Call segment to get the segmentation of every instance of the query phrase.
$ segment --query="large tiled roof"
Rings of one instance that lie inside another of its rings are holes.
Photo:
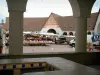
[[[54,15],[54,18],[56,16],[55,20],[56,19],[58,23],[63,31],[71,31],[75,30],[75,18],[72,16],[67,16],[63,17],[58,15],[58,18],[56,14],[52,14]],[[89,30],[93,30],[95,26],[96,21],[97,19],[98,13],[92,13],[90,18],[87,19],[87,29]]]
[[[27,31],[27,30],[32,31],[40,31],[44,25],[47,19],[46,17],[44,18],[25,18],[24,21],[24,30]]]
[[[87,21],[88,29],[89,30],[94,30],[94,26],[95,27],[98,15],[98,13],[93,13],[90,18],[89,17]]]
[[[23,27],[24,31],[40,31],[44,25],[46,21],[47,17],[43,17],[45,18],[24,18],[24,26]],[[7,16],[6,21],[5,25],[4,23],[4,29],[5,27],[8,31],[9,25],[8,26],[9,22],[9,18]]]
[[[42,29],[49,17],[44,17],[40,18],[24,18],[24,27],[23,27],[25,31],[40,31]],[[72,16],[62,16],[52,13],[51,13],[54,17],[57,23],[63,31],[74,31],[75,29],[75,18]],[[90,19],[89,17],[87,23],[88,27],[87,25],[88,29],[89,30],[93,30],[95,26],[96,21],[98,14],[99,13],[92,13]],[[8,29],[9,27],[8,26],[9,22],[9,18],[7,16],[6,21],[5,25],[4,23],[4,28]]]

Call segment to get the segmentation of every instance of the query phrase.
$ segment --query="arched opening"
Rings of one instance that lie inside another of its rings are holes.
[[[52,0],[47,0],[49,1],[43,0],[34,0],[36,1],[32,0],[28,0],[27,4],[26,11],[24,14],[24,17],[42,17],[47,16],[45,17],[50,16],[48,14],[52,13],[50,12],[60,15],[61,14],[63,16],[69,15],[73,15],[72,8],[70,3],[69,0],[58,0],[60,1]],[[41,11],[42,9],[42,13],[40,13]],[[68,10],[65,9],[68,8]],[[63,11],[65,12],[60,12]],[[50,5],[47,5],[48,4]],[[58,8],[59,7],[61,8]],[[32,10],[33,9],[35,10]]]
[[[56,31],[54,29],[50,29],[46,32],[51,33],[57,34],[56,33]]]
[[[59,29],[59,27],[57,27],[58,24],[60,22],[56,20],[61,20],[57,18],[59,18],[59,16],[65,16],[69,15],[72,16],[73,14],[71,6],[68,0],[58,0],[60,1],[51,0],[45,1],[47,0],[35,0],[37,1],[32,0],[28,0],[26,11],[24,14],[24,17],[43,17],[44,19],[41,21],[46,21],[43,23],[38,22],[38,24],[36,23],[35,22],[37,21],[36,19],[34,23],[36,24],[34,25],[29,25],[31,26],[35,26],[30,28],[33,28],[33,30],[37,28],[37,31],[40,29],[42,33],[46,33],[46,32],[50,33],[54,33],[54,36],[55,37],[57,35],[59,35],[63,33],[60,31],[64,31],[64,30],[60,28],[62,27],[64,26],[62,24],[65,24],[63,23],[60,25],[62,25]],[[50,16],[51,12],[54,13],[53,16],[53,17],[55,20],[52,19],[52,17],[49,17],[47,16]],[[45,37],[48,37],[52,38],[49,34],[49,36],[48,35]],[[47,19],[45,20],[45,17],[48,17]],[[32,22],[27,25],[32,24],[33,20]],[[67,7],[69,10],[66,10]],[[68,33],[67,34],[65,33],[63,34],[67,35]],[[42,9],[42,13],[40,13],[41,11]],[[54,21],[58,22],[58,23],[54,23],[56,22]],[[59,6],[60,8],[61,9],[58,8]],[[38,25],[39,23],[41,25]],[[56,39],[53,38],[53,39],[54,40]],[[63,11],[65,12],[60,12]],[[49,10],[49,14],[48,12]],[[65,29],[67,29],[66,27]],[[32,7],[34,8],[31,8]],[[32,10],[33,9],[35,10]]]
[[[100,1],[98,0],[96,0],[93,5],[92,8],[91,13],[98,12],[100,8]]]
[[[69,32],[69,35],[73,35],[73,32]]]
[[[66,15],[72,15],[73,13],[72,13],[72,9],[68,0],[60,0],[56,2],[52,0],[46,1],[45,0],[37,0],[38,1],[28,0],[28,3],[27,4],[26,12],[24,13],[24,17],[39,17],[39,20],[37,20],[37,18],[35,18],[36,20],[34,22],[35,25],[32,24],[33,20],[31,20],[29,18],[26,20],[25,21],[29,21],[30,23],[27,23],[27,25],[25,25],[26,23],[24,23],[23,27],[25,27],[26,26],[26,28],[23,28],[23,30],[29,31],[27,30],[38,31],[38,30],[41,30],[42,27],[44,26],[45,22],[41,22],[41,21],[46,21],[48,16],[50,15],[51,12],[52,12],[59,15],[66,16]],[[45,34],[45,31],[47,32],[47,30],[48,30],[49,33],[54,33],[55,36],[56,34],[59,35],[61,33],[59,32],[59,34],[56,32],[56,30],[58,31],[61,31],[56,29],[57,30],[51,29],[51,28],[53,28],[53,27],[49,28],[44,31]],[[70,10],[65,10],[66,8],[70,8]],[[32,24],[32,26],[34,26],[34,27],[31,27],[31,24]],[[42,13],[40,14],[41,11],[42,9]],[[24,49],[23,49],[23,53],[24,53]],[[53,25],[50,23],[51,26]],[[47,5],[49,3],[50,5]],[[64,12],[61,12],[61,11],[64,11]],[[40,18],[40,17],[43,17],[43,18]],[[52,7],[50,8],[50,6]],[[44,7],[46,7],[45,9]],[[58,7],[60,7],[60,9]],[[65,9],[63,7],[65,7]],[[8,29],[10,28],[8,27]],[[48,29],[50,29],[49,31]],[[33,7],[33,8],[30,7]],[[34,9],[34,10],[31,10]],[[59,4],[59,3],[61,3]],[[54,8],[52,9],[52,8]],[[39,9],[37,10],[37,9]],[[56,10],[56,9],[58,9]],[[58,11],[56,12],[56,11]],[[33,13],[35,13],[33,14]],[[50,14],[48,15],[48,14]],[[40,21],[40,20],[42,20]],[[36,23],[36,22],[38,22]],[[38,24],[40,24],[38,25]],[[55,28],[57,28],[55,27]],[[62,30],[62,31],[64,31]],[[67,35],[65,34],[65,35]],[[3,0],[2,0],[3,1]],[[5,1],[6,1],[6,0]],[[17,4],[17,3],[16,3]],[[6,6],[7,7],[7,6]],[[43,8],[43,9],[42,8]],[[49,9],[50,8],[50,9]],[[4,12],[4,11],[3,11]],[[69,12],[70,12],[70,13]],[[16,15],[15,15],[16,16]],[[8,17],[8,16],[7,17]],[[8,21],[8,20],[7,20]],[[11,20],[10,20],[11,21]],[[30,20],[30,21],[29,20]],[[53,21],[52,21],[53,22]],[[40,22],[41,22],[41,23]]]
[[[67,35],[67,32],[64,32],[63,35]]]
[[[6,0],[1,0],[0,3],[0,10],[3,10],[1,11],[0,12],[0,54],[2,54],[4,50],[4,47],[6,43],[6,37],[10,36],[8,35],[10,34],[6,34],[6,29],[4,29],[5,27],[4,26],[6,21],[6,17],[8,17],[8,9]]]
[[[89,31],[86,33],[89,35],[91,35],[91,32]]]
[[[98,14],[97,15],[95,19],[94,19],[92,23],[94,22],[94,33],[100,33],[100,19],[99,21],[100,15],[100,1],[98,0],[96,0],[92,7],[91,14],[94,13]]]

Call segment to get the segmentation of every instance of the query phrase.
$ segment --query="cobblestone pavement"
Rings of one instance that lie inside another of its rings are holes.
[[[38,53],[42,52],[40,53],[44,52],[42,53],[47,52],[74,52],[75,50],[75,48],[73,48],[67,45],[57,45],[53,44],[49,44],[46,46],[23,46],[23,53]],[[6,47],[4,47],[3,52],[4,55],[5,53],[8,54],[8,48]]]

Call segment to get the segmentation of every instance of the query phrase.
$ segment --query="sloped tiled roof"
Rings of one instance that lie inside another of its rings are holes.
[[[24,18],[24,26],[23,27],[24,31],[40,31],[44,25],[47,19],[47,17],[42,17],[44,18]],[[4,29],[5,27],[8,31],[9,25],[8,26],[9,22],[9,18],[7,16],[6,21],[5,25],[4,23]]]
[[[98,15],[98,13],[94,13],[90,15],[92,16],[89,18],[88,18],[87,23],[88,27],[88,30],[94,30],[94,26],[95,27]]]
[[[25,18],[24,21],[24,30],[27,31],[27,30],[32,31],[40,31],[43,27],[47,19],[48,18]]]
[[[58,23],[59,24],[61,29],[64,31],[71,31],[75,30],[75,18],[72,16],[67,16],[63,17],[55,14],[52,14],[57,17],[55,18]],[[96,21],[98,14],[99,13],[92,13],[90,18],[87,19],[87,29],[89,30],[93,30],[95,26]]]
[[[24,31],[40,31],[42,29],[49,17],[45,17],[41,18],[24,18]],[[62,16],[52,13],[50,14],[53,15],[55,20],[56,20],[57,23],[63,31],[74,31],[75,29],[75,18],[72,16]],[[88,28],[88,30],[93,30],[95,25],[98,14],[99,13],[92,13],[90,19],[89,17],[87,22]],[[4,28],[8,29],[9,27],[8,28],[9,20],[10,19],[6,18],[6,23],[4,24]]]
[[[63,25],[63,19],[64,21],[63,17],[54,13],[52,13],[53,16],[60,28],[63,30],[61,25]]]

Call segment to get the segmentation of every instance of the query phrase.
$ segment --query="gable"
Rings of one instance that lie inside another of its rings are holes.
[[[51,14],[44,26],[46,28],[55,28],[53,27],[58,28],[59,26],[57,23],[57,22],[52,14]]]

